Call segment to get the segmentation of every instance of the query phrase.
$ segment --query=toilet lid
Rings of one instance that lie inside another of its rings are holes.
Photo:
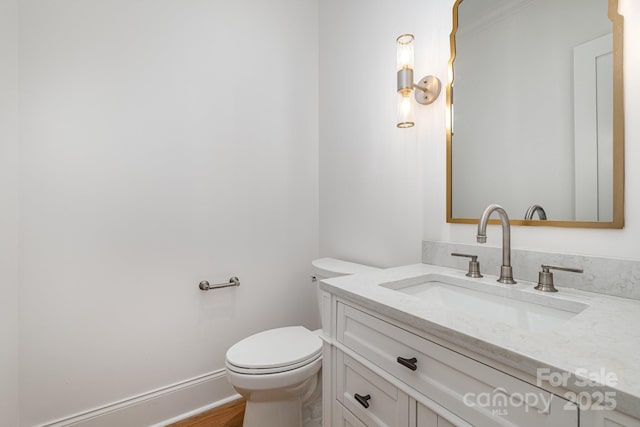
[[[294,326],[269,330],[250,336],[238,342],[227,351],[226,358],[228,363],[237,367],[247,369],[263,369],[271,371],[275,368],[284,368],[299,365],[303,362],[317,358],[322,350],[322,341],[316,334],[301,326]]]

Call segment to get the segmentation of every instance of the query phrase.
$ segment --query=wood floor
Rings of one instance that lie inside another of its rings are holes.
[[[240,399],[222,406],[192,417],[167,426],[168,427],[242,427],[244,416],[245,405],[246,403],[244,399]]]

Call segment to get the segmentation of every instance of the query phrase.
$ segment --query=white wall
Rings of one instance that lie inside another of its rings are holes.
[[[640,4],[631,0],[619,0],[619,10],[624,15],[625,25],[624,60],[625,92],[625,228],[621,230],[599,230],[539,227],[517,227],[512,230],[512,245],[517,248],[636,259],[640,259],[640,167],[640,121],[633,119],[640,114],[640,101],[636,95],[640,89],[640,83],[636,77],[640,74]],[[430,142],[424,157],[424,184],[423,203],[430,208],[425,209],[423,235],[425,240],[458,242],[474,244],[476,231],[474,225],[446,224],[446,164],[445,127],[440,123],[445,123],[445,103],[440,103],[435,110],[437,126],[430,126],[424,137]],[[440,76],[446,76],[449,53],[449,36],[451,29],[451,8],[454,1],[445,0],[431,3],[427,28],[435,41],[431,48],[436,59],[432,70]],[[499,226],[491,226],[488,232],[488,244],[499,246],[501,237]]]
[[[433,73],[446,83],[452,0],[391,2],[382,0],[321,0],[319,51],[316,1],[289,0],[224,2],[151,0],[98,2],[22,0],[20,11],[22,186],[21,396],[23,425],[42,423],[221,368],[225,349],[241,337],[264,328],[299,323],[314,327],[315,300],[307,283],[308,261],[316,256],[320,221],[320,253],[383,266],[420,262],[420,238],[472,243],[474,226],[445,224],[445,97],[417,110],[417,127],[403,132],[395,128],[395,36],[406,31],[416,34],[416,77]],[[640,72],[640,6],[631,0],[620,0],[626,18],[626,229],[598,230],[517,227],[513,232],[514,247],[640,259],[640,168],[640,124],[631,120],[640,113],[639,83],[630,77]],[[10,350],[17,341],[16,230],[16,131],[15,83],[15,0],[1,3],[0,71],[9,77],[0,79],[0,107],[2,148],[1,213],[2,311],[2,338]],[[16,416],[16,351],[11,351],[0,363],[0,424],[11,425]],[[199,280],[222,281],[236,273],[243,282],[240,288],[202,294],[196,287]],[[320,204],[318,208],[318,116],[320,121]],[[490,244],[499,243],[499,229],[490,227]]]
[[[225,349],[241,338],[266,328],[295,324],[316,327],[316,302],[309,279],[309,261],[318,255],[318,86],[317,2],[313,0],[172,1],[168,0],[56,1],[22,0],[20,7],[22,191],[21,400],[23,426],[45,422],[223,368]],[[197,287],[200,280],[223,281],[236,274],[243,284],[238,288],[202,293]]]
[[[412,0],[397,2],[355,0],[348,2],[325,0],[320,5],[320,237],[322,255],[341,256],[382,266],[390,266],[419,261],[420,245],[416,236],[421,235],[425,240],[446,241],[475,244],[475,225],[446,224],[446,98],[442,95],[433,105],[417,109],[417,127],[408,131],[395,129],[395,36],[412,31],[416,36],[416,79],[423,74],[435,74],[444,82],[448,80],[449,41],[453,0],[426,1]],[[640,75],[640,5],[631,0],[620,0],[620,11],[625,14],[625,71],[626,147],[625,229],[621,230],[599,230],[535,227],[517,227],[512,230],[512,243],[515,248],[640,259],[640,167],[640,122],[632,119],[640,114],[639,83],[633,76]],[[500,246],[500,231],[497,226],[489,226],[489,245]]]
[[[0,0],[0,426],[13,426],[18,424],[18,255],[18,161],[19,157],[18,144],[18,34],[17,26],[18,20],[18,9],[17,0]]]
[[[406,130],[396,129],[396,36],[411,31],[416,35],[416,79],[429,74],[433,67],[428,67],[430,39],[428,14],[430,7],[427,1],[349,0],[321,0],[320,6],[320,251],[322,255],[333,256],[383,267],[419,262],[423,216],[422,193],[424,163],[421,152],[432,142],[420,139],[420,128],[428,118],[430,108],[417,110],[418,127]]]

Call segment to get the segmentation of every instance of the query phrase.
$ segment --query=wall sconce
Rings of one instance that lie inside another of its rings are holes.
[[[411,100],[411,93],[414,92],[415,99],[419,104],[426,105],[433,103],[439,95],[441,90],[441,84],[439,79],[435,76],[429,75],[421,79],[418,84],[414,84],[413,78],[414,56],[414,51],[413,44],[414,38],[413,34],[403,34],[396,39],[397,49],[397,79],[398,105],[398,128],[409,128],[415,125],[414,119],[413,104]]]

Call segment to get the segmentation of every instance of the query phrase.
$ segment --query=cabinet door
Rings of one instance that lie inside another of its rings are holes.
[[[417,422],[416,427],[455,427],[455,425],[451,423],[431,410],[425,406],[418,402],[417,405],[417,415],[416,420]]]
[[[345,408],[338,402],[334,402],[337,421],[336,420],[337,427],[368,427],[358,419],[349,411]]]
[[[627,416],[619,412],[608,410],[601,410],[599,411],[593,411],[589,414],[585,415],[596,415],[593,418],[593,425],[596,427],[640,427],[640,420]],[[587,426],[590,424],[586,423],[584,424]]]

